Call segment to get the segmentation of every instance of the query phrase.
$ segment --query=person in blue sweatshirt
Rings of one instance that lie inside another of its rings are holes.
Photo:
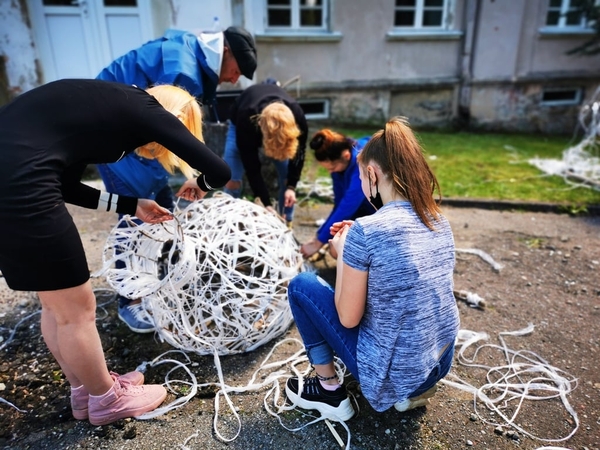
[[[171,28],[160,38],[150,41],[118,58],[100,72],[96,79],[123,83],[144,89],[157,85],[173,85],[183,88],[199,101],[213,106],[217,87],[222,82],[236,83],[241,75],[252,80],[257,64],[257,57],[254,39],[245,28],[231,26],[221,32],[211,32],[196,34]],[[155,200],[162,207],[173,210],[175,197],[168,183],[170,174],[155,160],[132,153],[115,163],[96,165],[108,193],[124,195]],[[130,299],[118,295],[118,316],[133,331],[140,333],[154,332],[154,326],[150,317],[143,310],[140,299]],[[119,269],[120,260],[115,267]]]
[[[333,224],[345,220],[353,220],[357,218],[373,214],[375,210],[362,193],[361,184],[357,162],[357,156],[369,139],[368,136],[355,140],[329,129],[322,129],[315,134],[308,145],[314,150],[316,158],[320,165],[329,171],[332,178],[334,194],[334,206],[329,216],[312,239],[301,246],[301,252],[304,257],[310,257],[319,251],[331,238],[330,229]]]

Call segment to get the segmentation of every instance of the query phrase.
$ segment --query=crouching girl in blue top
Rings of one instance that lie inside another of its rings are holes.
[[[394,118],[368,142],[358,157],[362,191],[377,210],[376,214],[334,224],[331,228],[331,252],[338,259],[335,290],[316,274],[304,272],[290,282],[288,293],[292,312],[316,376],[302,379],[290,378],[285,386],[288,398],[302,408],[318,410],[322,415],[337,420],[348,420],[354,412],[344,386],[340,384],[333,363],[335,353],[359,382],[364,396],[375,410],[384,411],[393,406],[401,412],[426,404],[435,391],[436,385],[450,370],[459,323],[458,311],[453,293],[454,241],[450,226],[433,197],[439,186],[423,155],[421,147],[404,118]]]
[[[357,161],[357,156],[370,137],[362,138],[357,141],[329,129],[324,129],[319,131],[314,135],[309,144],[315,153],[315,157],[321,166],[330,172],[333,184],[334,200],[334,207],[330,214],[325,221],[319,228],[315,236],[301,246],[301,252],[305,257],[309,257],[318,252],[329,240],[331,226],[335,223],[344,220],[354,220],[359,217],[369,215],[375,212],[374,208],[362,194]]]

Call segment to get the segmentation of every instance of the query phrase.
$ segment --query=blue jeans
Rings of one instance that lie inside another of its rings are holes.
[[[311,364],[327,364],[333,361],[334,353],[341,359],[357,381],[360,383],[356,353],[359,331],[359,326],[350,329],[345,327],[340,323],[335,305],[334,290],[328,283],[316,274],[304,271],[292,279],[288,287],[288,298],[293,316],[305,346],[308,358]],[[432,387],[449,372],[452,362],[454,351],[454,345],[452,342],[444,352],[424,383],[408,397],[415,397],[427,391]]]
[[[240,198],[242,190],[241,185],[244,173],[244,169],[239,150],[236,141],[236,129],[235,125],[228,121],[228,129],[226,137],[225,147],[223,159],[231,167],[231,181],[236,181],[240,183],[240,189],[232,189],[224,188],[224,192],[235,198]],[[293,217],[294,207],[284,207],[284,195],[287,188],[287,182],[288,160],[280,161],[271,158],[267,158],[268,161],[274,164],[278,178],[279,195],[278,202],[278,210],[279,214],[283,215],[287,221],[292,221]]]

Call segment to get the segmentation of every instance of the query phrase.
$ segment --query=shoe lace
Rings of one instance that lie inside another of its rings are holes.
[[[319,385],[318,387],[319,380],[315,377],[306,377],[304,378],[303,389],[303,393],[305,393],[309,395],[316,395],[320,394]]]
[[[152,324],[152,320],[151,320],[149,312],[142,306],[142,302],[137,304],[130,305],[126,307],[131,313],[136,320],[150,324]]]
[[[119,397],[120,396],[123,395],[124,391],[126,391],[130,394],[140,394],[144,389],[140,386],[134,385],[130,383],[130,382],[119,377],[114,378],[115,382],[115,391]]]

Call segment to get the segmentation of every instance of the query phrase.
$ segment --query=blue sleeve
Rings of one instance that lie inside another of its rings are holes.
[[[192,47],[185,40],[183,35],[181,39],[164,41],[161,46],[162,58],[162,68],[155,73],[155,84],[169,84],[185,88],[191,94],[196,97],[202,98],[204,93],[203,84],[200,67],[200,62]]]
[[[370,259],[363,227],[358,222],[354,222],[347,234],[344,246],[343,257],[343,262],[354,269],[362,271],[368,271],[370,266]]]
[[[317,232],[317,239],[323,243],[327,243],[331,236],[329,231],[332,224],[340,221],[353,219],[365,199],[362,189],[358,171],[358,165],[355,164],[351,173],[346,176],[342,196],[338,199],[336,193],[335,207],[325,222]]]
[[[216,89],[218,82],[217,75],[205,67],[206,63],[204,55],[197,44],[193,34],[173,31],[165,37],[151,41],[115,60],[98,75],[97,79],[133,84],[143,89],[155,84],[168,84],[183,87],[191,94],[206,101],[205,94]],[[214,84],[214,89],[209,89],[204,85],[203,74],[207,80]]]

